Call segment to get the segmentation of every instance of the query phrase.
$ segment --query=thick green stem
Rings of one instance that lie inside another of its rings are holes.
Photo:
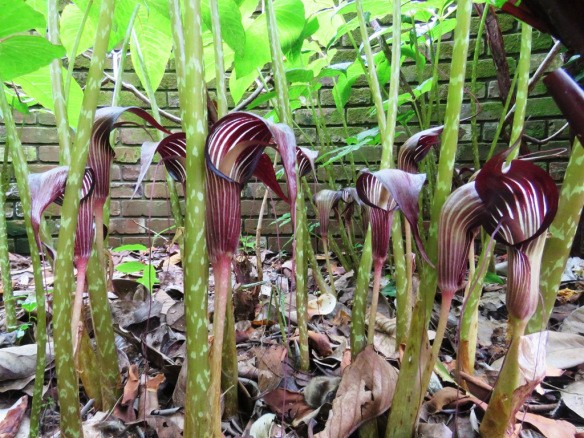
[[[85,26],[89,16],[90,11],[93,5],[93,0],[88,0],[85,11],[84,10],[84,15],[78,29],[71,52],[68,55],[68,63],[67,74],[65,78],[64,89],[65,102],[68,102],[71,81],[73,77],[73,74],[75,66],[75,59],[77,52]]]
[[[305,233],[307,237],[305,240],[306,245],[305,249],[307,254],[309,264],[312,266],[313,277],[316,283],[318,288],[321,293],[331,293],[330,289],[326,283],[318,265],[310,237],[308,229],[308,224],[306,223]]]
[[[332,294],[337,295],[337,293],[334,286],[334,279],[332,267],[330,259],[330,255],[328,245],[328,237],[323,237],[322,241],[323,245],[323,249],[325,256],[326,263],[329,279],[330,286],[330,290]]]
[[[102,396],[102,409],[107,411],[113,408],[121,393],[122,387],[112,320],[106,285],[105,272],[99,260],[98,252],[95,247],[90,258],[87,272],[90,306],[98,359],[100,363],[99,372]]]
[[[420,405],[434,366],[435,357],[431,357],[427,363],[422,363],[421,352],[424,351],[425,335],[435,296],[437,279],[436,270],[429,266],[424,266],[418,298],[414,310],[408,340],[396,389],[395,399],[405,401],[392,408],[385,437],[406,436],[413,436]],[[434,192],[426,250],[431,260],[436,260],[437,252],[437,232],[438,220],[442,206],[451,190],[453,169],[458,141],[458,132],[464,87],[472,5],[472,0],[458,0],[457,5],[456,27],[454,33],[454,45],[445,118],[445,125],[441,141],[442,146],[440,156],[436,188]],[[420,385],[412,385],[421,374]]]
[[[42,394],[46,361],[46,319],[45,298],[40,257],[31,221],[31,200],[28,182],[28,169],[25,155],[17,133],[11,109],[5,97],[5,93],[1,89],[0,94],[0,109],[3,116],[6,133],[6,147],[9,148],[24,216],[25,226],[30,250],[37,307],[36,339],[37,347],[37,358],[33,399],[31,411],[31,420],[30,437],[39,436],[40,416],[42,404]],[[0,84],[4,83],[0,77]],[[5,214],[2,209],[1,214]]]
[[[523,131],[526,111],[529,83],[529,74],[531,57],[532,27],[525,23],[521,23],[521,42],[520,55],[517,68],[517,87],[515,107],[515,111],[513,121],[513,125],[511,133],[510,144],[512,146],[518,141],[520,141]],[[518,156],[519,148],[517,148],[507,158],[508,162]]]
[[[74,245],[79,205],[79,194],[89,149],[89,143],[105,61],[114,8],[114,0],[102,0],[97,33],[89,69],[77,134],[72,150],[71,162],[63,206],[55,267],[54,306],[54,337],[56,360],[57,381],[61,411],[61,433],[66,437],[74,437],[82,435],[79,414],[78,382],[73,361],[71,331],[71,295],[74,283],[73,268]]]
[[[513,394],[520,383],[519,356],[521,338],[525,330],[527,322],[513,319],[509,321],[509,327],[511,331],[511,342],[492,394],[484,417],[480,427],[480,436],[497,438],[500,437],[511,436],[512,429],[515,422],[512,417],[515,410]]]
[[[307,371],[309,368],[308,329],[307,325],[308,319],[307,307],[308,301],[308,297],[306,285],[306,275],[307,265],[304,250],[306,243],[307,235],[305,231],[307,227],[306,224],[306,218],[304,194],[301,185],[297,200],[297,213],[296,217],[297,223],[295,238],[296,282],[296,297],[297,321],[299,332],[300,359],[299,364],[301,370]]]
[[[577,230],[584,202],[584,184],[582,184],[582,176],[584,172],[584,148],[576,138],[572,148],[572,153],[566,170],[560,196],[558,210],[554,220],[551,224],[542,259],[542,266],[540,280],[540,290],[542,297],[538,304],[538,308],[528,325],[528,333],[533,333],[545,329],[548,320],[554,305],[562,275],[571,249],[573,240]]]
[[[63,84],[61,59],[54,59],[50,65],[50,71],[52,87],[52,92],[54,104],[54,111],[56,122],[60,148],[59,160],[61,165],[67,166],[70,162],[71,158],[71,142],[69,132],[69,125],[67,115],[67,107]],[[47,36],[49,41],[54,44],[60,45],[59,30],[59,15],[57,5],[57,0],[48,0],[48,4],[47,25],[48,29]]]
[[[472,93],[477,93],[476,81],[477,77],[478,60],[483,41],[483,37],[486,19],[489,12],[489,5],[486,5],[483,10],[477,33],[471,72],[471,82],[470,89]],[[472,140],[473,162],[476,170],[480,168],[480,159],[478,142],[479,136],[478,126],[476,117],[471,117],[471,124]],[[477,111],[477,104],[475,99],[471,97],[471,108],[473,116]]]
[[[208,356],[207,323],[207,279],[209,275],[205,236],[205,168],[204,149],[207,132],[207,120],[206,89],[204,79],[203,47],[201,32],[201,0],[184,2],[184,16],[181,21],[180,4],[179,0],[169,0],[172,29],[174,40],[178,88],[183,129],[186,133],[186,165],[187,177],[185,193],[186,203],[184,252],[183,260],[190,269],[185,270],[184,280],[187,347],[187,381],[185,401],[185,423],[184,436],[203,437],[212,436],[210,425],[211,420],[207,392],[210,379]],[[213,431],[218,429],[215,423]],[[216,423],[220,418],[214,418]]]
[[[223,45],[219,12],[217,0],[210,0],[209,3],[211,14],[212,29],[215,60],[215,78],[217,97],[217,110],[219,118],[224,116],[228,113],[226,82],[223,49]]]
[[[405,257],[405,270],[406,287],[396,287],[396,307],[397,311],[396,332],[396,350],[401,345],[407,344],[407,337],[410,324],[414,299],[413,292],[413,274],[414,254],[412,250],[412,240],[411,227],[409,222],[405,221],[405,241],[406,249],[404,257],[395,251],[396,247],[394,244],[394,257],[396,259]],[[396,263],[396,271],[401,264]],[[400,278],[402,275],[396,275],[396,278]],[[399,237],[394,235],[394,239]],[[398,229],[401,231],[401,227]]]
[[[150,79],[147,73],[145,62],[138,40],[134,31],[132,33],[132,43],[136,49],[138,56],[138,62],[135,62],[135,67],[140,69],[144,80],[143,85],[149,99],[153,117],[158,123],[161,123],[160,112],[157,102],[154,88],[152,87]],[[165,171],[166,180],[169,193],[172,214],[176,227],[183,227],[183,217],[180,206],[175,180]],[[159,141],[163,139],[163,134],[160,130],[156,130],[156,135]]]
[[[10,332],[16,329],[17,320],[16,315],[16,306],[15,299],[13,294],[12,281],[10,269],[5,208],[5,195],[8,185],[9,176],[8,169],[8,156],[9,150],[5,147],[4,154],[4,158],[0,175],[0,272],[2,279],[4,308],[5,306],[6,331]]]
[[[367,298],[369,291],[369,285],[372,262],[371,235],[371,228],[369,228],[366,234],[363,251],[357,276],[357,281],[354,295],[354,299],[352,309],[352,316],[350,340],[351,340],[351,355],[353,359],[367,346],[367,338],[365,325]]]

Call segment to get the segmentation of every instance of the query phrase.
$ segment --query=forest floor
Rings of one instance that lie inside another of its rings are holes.
[[[258,281],[256,257],[242,253],[235,258],[233,279],[239,376],[239,415],[224,421],[223,430],[226,437],[285,437],[338,436],[317,433],[334,423],[345,437],[368,417],[376,417],[382,435],[387,419],[387,406],[359,405],[360,390],[371,391],[370,398],[381,397],[395,386],[394,372],[370,373],[372,368],[399,368],[401,347],[396,348],[395,291],[389,276],[384,277],[375,329],[374,349],[365,349],[351,365],[350,342],[351,312],[356,276],[332,261],[338,300],[329,294],[319,295],[310,276],[309,323],[310,371],[301,373],[297,368],[298,339],[293,294],[289,293],[291,262],[275,253],[262,251],[263,282]],[[181,258],[177,246],[149,250],[112,252],[114,266],[110,297],[124,396],[112,412],[103,412],[93,401],[82,385],[80,399],[85,437],[180,437],[183,429],[184,380],[179,376],[185,357],[185,324]],[[474,376],[457,372],[456,343],[463,296],[455,297],[439,362],[423,405],[418,434],[423,437],[475,436],[506,351],[506,318],[504,277],[489,273],[479,307],[478,338]],[[563,282],[547,331],[534,342],[545,345],[546,368],[544,380],[533,392],[517,416],[517,436],[546,438],[584,436],[584,286],[582,264],[574,258],[571,279]],[[28,436],[29,422],[28,415],[36,361],[34,330],[35,309],[32,270],[29,258],[11,254],[12,283],[19,300],[18,310],[19,330],[8,333],[0,330],[0,436]],[[58,405],[51,335],[49,328],[49,357],[46,370],[42,428],[44,437],[53,437],[58,430]],[[151,293],[141,284],[143,273],[123,273],[120,265],[129,262],[151,264],[156,270],[156,283]],[[52,288],[53,276],[48,266],[44,274],[47,291]],[[209,313],[213,315],[213,278],[210,272]],[[5,327],[4,306],[0,310],[0,327]],[[2,435],[5,427],[17,431],[16,435]],[[434,317],[429,328],[436,327]]]

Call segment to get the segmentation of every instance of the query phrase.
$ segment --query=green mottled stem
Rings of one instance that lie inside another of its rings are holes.
[[[328,237],[323,237],[322,241],[323,245],[323,249],[325,257],[328,275],[329,277],[330,291],[333,295],[337,295],[334,284],[334,279],[332,267],[330,259],[330,255],[328,245]]]
[[[392,408],[385,437],[413,436],[418,416],[420,405],[429,382],[436,357],[432,357],[424,364],[420,355],[425,348],[426,331],[433,305],[437,281],[436,269],[424,265],[418,297],[414,308],[408,340],[396,388],[395,399],[404,401]],[[437,242],[437,232],[438,220],[442,206],[451,190],[453,169],[458,141],[458,134],[464,86],[469,39],[472,0],[457,0],[456,27],[454,33],[454,44],[445,120],[445,125],[441,141],[442,146],[439,161],[437,181],[432,202],[430,226],[426,248],[430,260],[436,260],[438,247]],[[421,374],[420,385],[413,385],[412,382],[416,382]]]
[[[54,305],[54,338],[56,358],[57,383],[61,416],[60,429],[64,437],[76,437],[82,435],[79,413],[78,381],[74,366],[71,332],[71,295],[74,283],[73,270],[73,255],[79,205],[79,194],[89,149],[89,143],[105,61],[114,8],[114,0],[102,0],[98,28],[88,74],[81,113],[79,118],[77,135],[73,146],[66,191],[62,209],[62,215],[55,266]]]
[[[255,250],[256,254],[256,267],[258,275],[258,282],[263,281],[263,268],[262,264],[261,243],[261,235],[264,216],[265,208],[266,207],[269,193],[269,190],[266,188],[258,216],[258,221],[256,229],[256,246]]]
[[[330,289],[326,283],[318,265],[310,237],[308,229],[308,224],[306,223],[305,233],[307,237],[305,240],[306,245],[305,250],[307,254],[307,258],[309,263],[312,268],[313,277],[316,283],[318,288],[321,293],[330,293]]]
[[[477,88],[476,83],[477,77],[478,59],[481,52],[481,46],[483,43],[483,37],[486,19],[488,16],[490,6],[488,4],[484,6],[476,38],[471,73],[471,83],[470,88],[471,92],[477,94]],[[479,148],[478,144],[479,134],[477,121],[477,117],[472,117],[471,122],[472,141],[473,161],[475,169],[480,169],[480,164]],[[477,104],[475,99],[471,98],[471,108],[472,114],[476,114],[477,110]]]
[[[138,62],[134,63],[135,67],[140,69],[144,81],[143,85],[150,102],[153,118],[159,123],[161,123],[160,112],[156,97],[154,88],[153,88],[145,66],[145,61],[138,40],[134,31],[132,31],[132,43],[135,48],[138,55]],[[171,211],[175,224],[177,228],[183,226],[183,217],[180,206],[175,180],[166,171],[165,173],[171,207]],[[160,130],[156,130],[156,135],[158,140],[161,141],[164,135]]]
[[[74,296],[71,319],[71,328],[74,350],[74,357],[76,357],[80,340],[81,329],[80,325],[83,302],[83,294],[85,290],[85,284],[87,264],[84,260],[77,268],[77,285]]]
[[[357,276],[357,280],[352,309],[352,319],[350,341],[351,339],[351,355],[353,359],[367,346],[367,339],[365,325],[367,298],[369,291],[369,285],[372,262],[371,235],[371,229],[369,228],[366,234],[363,251]]]
[[[88,0],[85,11],[84,10],[84,15],[78,29],[71,52],[68,57],[68,63],[67,74],[65,78],[64,91],[65,101],[68,102],[68,98],[69,94],[71,81],[73,77],[73,74],[75,66],[75,59],[84,29],[85,29],[85,25],[89,16],[89,13],[93,5],[93,0]]]
[[[305,239],[304,224],[307,220],[301,178],[297,175],[298,198],[296,204],[296,221],[294,228],[296,239],[294,243],[294,258],[296,266],[296,295],[300,349],[300,368],[308,371],[309,365],[307,315],[307,304],[306,273],[307,265],[304,255]],[[293,128],[293,123],[282,53],[272,0],[264,0],[264,5],[267,21],[267,26],[272,64],[279,108],[280,121]]]
[[[60,148],[60,155],[59,153],[60,164],[66,166],[70,163],[71,155],[71,142],[69,132],[69,125],[67,115],[67,108],[65,95],[63,86],[62,69],[62,64],[61,59],[54,59],[50,65],[50,70],[54,107],[54,111],[56,122]],[[48,31],[47,34],[48,39],[52,44],[60,45],[59,30],[59,15],[57,5],[57,0],[47,0],[48,7],[47,22]]]
[[[6,331],[10,332],[16,329],[17,322],[15,300],[13,294],[12,282],[10,268],[7,234],[7,228],[5,210],[5,195],[7,188],[8,176],[8,157],[9,149],[5,147],[4,154],[4,159],[0,176],[0,267],[0,271],[2,279],[3,289],[3,298],[6,317]]]
[[[466,373],[473,374],[474,370],[476,347],[476,342],[470,341],[476,341],[478,332],[478,306],[483,284],[484,272],[483,268],[478,270],[480,275],[476,276],[475,263],[475,247],[474,242],[471,245],[468,258],[469,262],[468,282],[465,289],[464,300],[465,300],[464,311],[461,316],[458,353],[457,355],[460,369]],[[490,256],[487,245],[482,251],[478,266],[486,268],[489,264],[485,262],[484,257]]]
[[[225,322],[227,301],[231,299],[231,258],[228,256],[221,256],[219,260],[213,264],[213,270],[215,282],[214,301],[213,332],[213,341],[210,354],[211,378],[209,388],[209,400],[211,411],[211,428],[213,437],[221,437],[221,385],[222,357],[223,343],[225,331]]]
[[[375,331],[375,323],[377,315],[377,311],[379,295],[380,291],[380,283],[382,271],[384,260],[380,259],[375,259],[373,264],[374,268],[374,279],[371,304],[369,316],[368,331],[368,337],[367,335],[368,344],[373,344],[374,337]]]
[[[35,289],[35,295],[37,306],[36,338],[37,350],[37,360],[35,372],[35,381],[33,393],[33,401],[31,411],[31,420],[30,437],[39,437],[40,416],[42,405],[42,394],[46,361],[46,319],[45,298],[40,257],[31,221],[31,201],[28,183],[28,169],[26,159],[16,128],[12,114],[12,110],[8,104],[3,90],[0,94],[0,109],[3,116],[6,133],[6,146],[10,151],[21,204],[24,212],[24,218],[27,236],[29,244]],[[0,77],[0,84],[4,83]],[[7,277],[3,277],[5,282]]]
[[[220,118],[227,114],[228,110],[227,101],[227,96],[225,72],[223,49],[223,45],[218,4],[218,0],[210,0],[209,3],[211,14],[212,31],[213,35],[213,41],[215,60],[215,78],[217,97],[217,107],[218,117]]]
[[[92,321],[97,350],[97,356],[100,364],[99,371],[99,376],[101,384],[102,400],[102,409],[106,411],[112,409],[120,396],[122,387],[115,341],[111,311],[107,294],[105,275],[105,271],[99,261],[97,250],[94,248],[89,261],[87,273],[87,279]]]
[[[203,437],[212,436],[212,430],[217,430],[217,424],[210,428],[211,423],[220,423],[220,417],[211,418],[207,394],[210,378],[208,357],[207,302],[207,294],[208,262],[205,237],[205,168],[204,149],[207,131],[207,97],[204,79],[203,47],[201,32],[201,0],[184,2],[184,16],[181,21],[180,2],[177,0],[169,0],[170,12],[173,36],[182,123],[186,136],[186,165],[187,177],[185,193],[186,202],[184,251],[183,260],[187,267],[184,277],[187,350],[186,364],[187,368],[187,380],[185,402],[185,422],[184,437]],[[220,369],[213,372],[220,374]]]
[[[366,67],[367,74],[366,75],[371,92],[372,97],[377,114],[380,134],[383,143],[387,139],[386,132],[386,128],[387,122],[385,118],[385,112],[383,108],[383,102],[381,88],[378,79],[373,55],[366,26],[365,16],[363,11],[362,0],[355,0],[355,3],[359,25],[360,34],[367,64]],[[382,152],[391,158],[392,151]],[[401,52],[398,49],[398,57]],[[358,56],[359,60],[362,57]]]
[[[577,230],[584,202],[584,184],[582,184],[582,176],[584,172],[584,148],[576,138],[572,148],[572,153],[566,170],[560,196],[558,210],[554,220],[551,224],[542,259],[542,265],[540,279],[540,290],[542,298],[534,315],[530,321],[527,329],[529,333],[537,332],[545,329],[555,302],[562,274],[569,256],[573,240]]]
[[[307,324],[308,320],[307,306],[308,302],[308,297],[306,285],[306,276],[307,264],[304,255],[304,249],[306,245],[307,234],[305,231],[307,227],[304,196],[302,186],[300,186],[297,202],[297,224],[295,236],[296,242],[295,246],[296,274],[296,295],[297,321],[299,332],[300,356],[299,366],[301,370],[307,371],[309,367],[308,330]]]
[[[356,269],[358,266],[358,260],[353,248],[352,241],[350,234],[347,233],[347,229],[341,225],[343,223],[340,213],[337,215],[339,227],[339,232],[344,249],[347,256],[347,261],[351,263],[353,269]]]
[[[520,141],[524,126],[528,94],[529,82],[529,75],[531,56],[532,34],[532,27],[525,23],[521,23],[521,42],[520,55],[517,68],[517,85],[515,111],[513,121],[513,125],[511,133],[510,144],[512,146],[518,141]],[[519,150],[517,147],[507,158],[508,162],[513,159],[518,155]]]
[[[132,36],[134,24],[140,6],[138,3],[134,8],[128,24],[127,28],[119,53],[119,62],[117,68],[115,79],[114,88],[112,95],[112,106],[118,106],[119,98],[121,92],[124,72],[130,40]]]
[[[508,326],[511,331],[511,342],[493,392],[489,401],[488,407],[480,427],[480,432],[481,436],[494,438],[510,436],[512,431],[515,420],[512,416],[514,411],[513,399],[513,393],[520,383],[520,379],[519,358],[521,337],[525,330],[527,322],[515,319],[510,319]]]
[[[413,292],[413,270],[414,254],[412,250],[412,240],[411,227],[409,222],[405,221],[405,270],[405,276],[407,283],[405,288],[396,288],[396,306],[397,310],[396,333],[396,350],[401,345],[407,344],[407,336],[410,324],[414,299]],[[394,247],[394,257],[399,259],[400,255],[395,252],[395,245]],[[396,270],[399,265],[396,263]],[[396,239],[395,234],[393,239]]]

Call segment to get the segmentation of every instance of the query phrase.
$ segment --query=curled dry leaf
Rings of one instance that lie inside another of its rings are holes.
[[[329,293],[323,293],[316,298],[309,300],[307,310],[309,316],[312,317],[316,315],[327,315],[331,313],[335,308],[337,303],[336,297]]]
[[[11,406],[3,419],[0,423],[0,437],[5,438],[15,438],[21,426],[24,415],[28,405],[28,396],[24,395]]]
[[[285,422],[292,422],[292,421],[303,417],[312,411],[312,409],[306,402],[303,394],[298,392],[289,391],[283,388],[279,388],[264,395],[264,402],[277,414],[284,417]]]
[[[122,400],[119,405],[116,406],[115,415],[126,422],[136,421],[136,414],[134,408],[134,402],[138,396],[140,384],[140,374],[137,365],[133,364],[129,367],[128,379],[124,387],[123,396]]]
[[[450,387],[444,387],[435,393],[431,400],[427,404],[427,409],[430,414],[436,413],[442,411],[444,407],[464,396],[464,394],[456,388]]]
[[[373,347],[368,346],[358,355],[353,363],[345,370],[330,414],[323,431],[316,435],[317,438],[342,438],[347,437],[363,423],[382,414],[391,406],[398,374],[396,369],[390,365],[374,351]]]
[[[263,415],[254,422],[250,429],[249,434],[254,438],[269,438],[271,437],[270,433],[273,425],[277,415],[270,413]]]
[[[261,393],[277,388],[283,377],[282,362],[285,360],[287,353],[286,347],[282,345],[274,345],[263,351],[258,351],[257,353],[259,374],[258,375],[258,385]]]
[[[330,342],[328,338],[325,334],[312,331],[308,331],[309,345],[322,357],[326,357],[332,354],[333,350]]]
[[[28,377],[34,375],[35,371],[37,352],[37,348],[36,344],[28,344],[26,345],[11,347],[0,349],[0,381],[19,379]]]
[[[584,419],[584,381],[579,381],[571,384],[566,387],[562,394],[562,401],[567,407],[581,418]]]

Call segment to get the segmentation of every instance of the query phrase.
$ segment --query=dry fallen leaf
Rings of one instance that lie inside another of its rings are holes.
[[[322,357],[326,357],[332,354],[333,350],[330,342],[328,338],[325,334],[312,331],[308,331],[309,345]]]
[[[258,385],[261,393],[273,390],[278,387],[279,384],[283,377],[282,363],[287,355],[286,347],[282,345],[274,345],[265,350],[257,349],[257,357],[259,374],[258,377]]]
[[[3,420],[0,423],[0,438],[14,438],[18,433],[26,410],[28,405],[28,396],[24,395],[11,406]]]
[[[282,416],[286,422],[290,422],[295,419],[304,417],[307,414],[313,410],[306,402],[303,394],[298,392],[289,391],[283,388],[279,388],[264,395],[264,401],[277,415]]]
[[[25,345],[0,349],[0,381],[12,380],[25,378],[35,374],[35,370],[37,353],[37,348],[36,344],[29,344]]]
[[[547,355],[547,366],[556,368],[567,369],[584,363],[584,337],[573,333],[555,332],[548,332]]]
[[[362,424],[370,419],[374,418],[386,411],[391,405],[398,375],[397,371],[375,352],[372,346],[368,346],[357,356],[351,365],[347,367],[344,373],[332,408],[323,431],[316,435],[317,438],[346,438]]]
[[[464,393],[456,388],[452,387],[444,387],[436,392],[433,396],[431,400],[427,403],[427,407],[428,413],[433,414],[442,411],[444,407],[455,401],[460,398],[464,397]]]
[[[124,387],[122,402],[115,408],[115,416],[126,422],[136,421],[136,414],[134,408],[134,400],[138,397],[140,384],[140,374],[137,365],[133,364],[129,367],[128,379]]]
[[[308,301],[307,312],[310,317],[317,315],[327,315],[331,313],[335,308],[337,301],[335,296],[329,293],[324,293],[315,298]]]
[[[579,381],[571,384],[566,387],[562,392],[562,401],[567,407],[581,418],[584,419],[584,381]]]

